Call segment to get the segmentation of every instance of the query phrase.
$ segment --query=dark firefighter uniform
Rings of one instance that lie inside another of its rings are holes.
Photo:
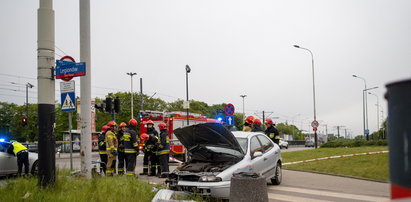
[[[100,164],[100,169],[105,173],[106,173],[107,163],[107,151],[106,147],[105,136],[106,132],[102,131],[99,135],[98,142],[99,153],[101,162],[104,162]]]
[[[126,164],[126,175],[129,176],[134,176],[135,174],[136,160],[139,150],[139,141],[136,134],[135,130],[130,126],[127,129],[123,134],[123,139],[124,149]]]
[[[30,174],[29,173],[29,164],[28,151],[26,147],[20,143],[16,141],[11,141],[11,144],[7,152],[16,156],[17,157],[18,171],[18,175],[19,177],[22,173],[22,168],[24,164],[25,174],[26,175]]]
[[[156,155],[154,155],[155,157],[152,158],[152,152],[153,152],[157,151],[150,148],[147,148],[147,143],[150,140],[151,136],[158,137],[158,132],[153,128],[155,127],[150,127],[152,128],[147,128],[147,133],[145,134],[149,135],[149,137],[147,141],[144,145],[143,150],[144,154],[143,161],[143,172],[139,174],[142,175],[148,175],[148,169],[154,165],[151,162],[151,164],[149,168],[149,160],[152,162],[157,162],[157,158]],[[157,142],[156,141],[154,145],[156,145]],[[149,147],[154,147],[152,146],[151,146]]]
[[[278,145],[279,145],[280,136],[278,130],[273,126],[275,125],[271,125],[265,130],[265,134]]]
[[[158,138],[154,133],[150,133],[152,134],[149,134],[149,137],[146,143],[144,148],[145,150],[145,155],[147,155],[150,160],[150,172],[149,176],[155,176],[156,174],[156,170],[159,166],[158,165],[157,150],[158,142]]]
[[[158,159],[160,166],[159,174],[158,172],[157,174],[158,176],[164,178],[168,176],[169,172],[169,158],[170,146],[169,141],[168,130],[166,129],[162,129],[164,130],[160,130],[160,135],[158,149]]]
[[[109,130],[108,132],[107,130],[105,141],[106,139],[107,154],[108,156],[107,171],[106,170],[107,175],[113,176],[114,174],[115,167],[116,163],[117,150],[118,144],[117,138],[113,130]]]
[[[124,131],[120,129],[117,133],[116,135],[118,142],[118,160],[117,158],[118,164],[118,173],[119,175],[123,175],[125,170],[124,168],[125,166],[125,160],[126,162],[125,155],[124,141],[123,137]]]

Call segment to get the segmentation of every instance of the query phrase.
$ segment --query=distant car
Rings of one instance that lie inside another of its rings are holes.
[[[282,137],[279,142],[279,145],[281,149],[284,148],[288,149],[288,142],[283,140]]]
[[[7,153],[7,149],[11,146],[11,142],[2,141],[4,142],[0,142],[0,176],[15,175],[18,173],[17,158],[17,157],[11,154]],[[29,168],[30,173],[34,175],[38,173],[38,155],[37,153],[29,152]],[[23,168],[23,173],[24,171],[24,166]]]
[[[265,134],[258,132],[254,132],[230,131],[220,124],[216,123],[204,123],[174,130],[174,133],[183,145],[187,148],[189,157],[188,161],[171,172],[166,182],[171,190],[195,192],[203,196],[216,197],[214,198],[228,199],[230,194],[231,178],[234,173],[245,172],[252,172],[257,173],[269,180],[275,185],[279,185],[282,179],[281,164],[281,152],[279,146],[269,139]]]
[[[312,141],[306,141],[305,143],[305,147],[314,147],[314,142]]]

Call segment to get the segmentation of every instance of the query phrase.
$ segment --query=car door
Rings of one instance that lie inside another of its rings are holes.
[[[17,173],[17,159],[15,156],[8,153],[7,152],[8,147],[10,146],[9,143],[6,143],[4,142],[0,144],[0,171],[2,175],[4,174],[8,174]]]
[[[273,175],[274,176],[276,163],[278,159],[278,152],[274,146],[274,144],[267,136],[263,135],[257,135],[257,136],[261,143],[262,144],[263,156],[264,169],[262,174],[263,174],[264,177],[269,177]]]
[[[260,151],[258,152],[263,152],[261,147],[261,143],[260,142],[256,136],[252,136],[250,140],[250,151],[251,159],[252,171],[259,174],[262,174],[264,169],[264,160],[263,156],[255,157],[253,156],[255,152]]]

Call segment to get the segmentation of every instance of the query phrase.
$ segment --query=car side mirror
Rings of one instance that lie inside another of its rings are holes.
[[[253,158],[259,157],[263,155],[261,151],[256,151],[255,153],[254,151]]]

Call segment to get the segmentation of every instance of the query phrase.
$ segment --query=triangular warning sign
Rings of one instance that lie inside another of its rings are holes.
[[[73,103],[71,98],[70,98],[69,94],[67,94],[62,106],[62,110],[71,109],[75,108],[75,107]]]

